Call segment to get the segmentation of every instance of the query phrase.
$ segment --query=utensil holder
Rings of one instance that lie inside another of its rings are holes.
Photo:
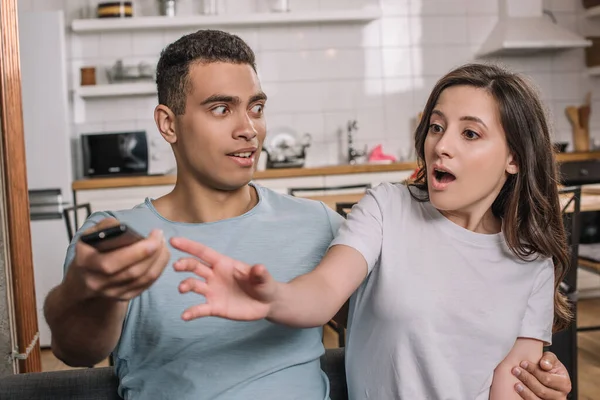
[[[589,131],[579,128],[573,128],[573,144],[575,152],[585,152],[590,150],[590,144]]]

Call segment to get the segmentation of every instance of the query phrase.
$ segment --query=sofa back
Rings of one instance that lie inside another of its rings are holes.
[[[73,400],[122,400],[117,393],[118,380],[112,367],[102,367],[37,373],[19,374],[0,378],[0,399],[5,400],[19,399],[36,400],[68,399]],[[321,358],[321,364],[324,371],[329,377],[331,389],[330,394],[331,400],[348,400],[344,361],[344,348],[339,349],[327,349],[325,353]]]

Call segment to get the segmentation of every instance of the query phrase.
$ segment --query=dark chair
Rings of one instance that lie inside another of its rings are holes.
[[[354,202],[338,202],[340,203],[336,203],[336,212],[342,216],[342,217],[346,218],[349,211],[356,203]]]
[[[296,196],[301,192],[315,193],[316,192],[356,192],[357,190],[366,191],[373,186],[369,183],[365,184],[361,184],[337,186],[319,187],[288,188],[288,195]],[[340,324],[335,320],[331,320],[326,325],[330,327],[338,334],[338,343],[339,347],[345,347],[345,327]],[[336,203],[336,211],[341,215],[345,217],[346,213],[343,208],[341,209],[338,207],[345,205],[350,205],[350,209],[354,203]],[[347,304],[341,309],[343,310],[347,308]]]
[[[568,398],[571,399],[577,399],[577,363],[578,359],[577,336],[577,273],[579,252],[581,217],[581,187],[565,187],[558,192],[562,196],[569,196],[568,200],[562,209],[562,214],[569,246],[569,266],[567,274],[560,285],[560,289],[567,297],[572,306],[573,315],[573,319],[568,328],[560,332],[554,334],[552,340],[553,344],[548,349],[555,353],[559,359],[565,366],[570,376],[572,383],[572,390]]]
[[[91,207],[90,203],[85,203],[81,204],[78,204],[74,206],[68,207],[63,208],[63,217],[66,225],[69,242],[71,242],[73,238],[75,233],[79,227],[74,225],[75,221],[79,221],[80,219],[74,216],[73,221],[71,218],[71,213],[75,214],[79,212],[79,210],[85,210],[86,214],[84,220],[88,218],[91,214]]]
[[[345,347],[346,338],[346,334],[345,323],[342,324],[337,321],[346,320],[347,315],[350,303],[346,302],[333,320],[329,321],[327,325],[331,327],[338,335],[338,343],[339,347]],[[346,218],[350,209],[357,203],[354,202],[340,202],[336,204],[336,212],[342,216],[342,217]]]

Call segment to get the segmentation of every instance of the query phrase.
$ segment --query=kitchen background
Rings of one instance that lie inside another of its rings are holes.
[[[419,114],[435,82],[453,67],[474,60],[492,60],[529,76],[538,87],[552,120],[554,141],[568,143],[571,152],[573,132],[565,111],[568,106],[581,106],[590,92],[591,115],[589,126],[592,149],[600,149],[600,68],[587,68],[586,51],[580,46],[585,37],[600,36],[600,10],[595,18],[581,4],[596,0],[289,0],[291,13],[275,14],[269,8],[282,0],[205,0],[220,4],[219,16],[238,23],[226,26],[211,25],[240,35],[256,52],[260,79],[269,99],[266,111],[268,126],[267,144],[280,133],[311,134],[312,142],[307,151],[306,167],[348,164],[347,122],[357,121],[353,146],[360,150],[383,145],[383,151],[401,161],[414,161],[413,132]],[[32,218],[31,225],[40,344],[47,348],[51,335],[43,317],[44,296],[63,278],[62,264],[69,240],[62,214],[33,217],[37,208],[43,209],[50,188],[61,192],[63,205],[72,204],[72,188],[80,204],[89,202],[93,210],[128,208],[140,203],[145,196],[157,197],[171,190],[173,177],[133,177],[124,185],[113,185],[110,179],[84,179],[81,146],[81,135],[145,130],[149,143],[149,174],[170,174],[175,170],[171,150],[158,134],[152,118],[156,100],[153,79],[125,84],[111,84],[107,71],[113,71],[119,60],[126,67],[144,65],[142,73],[155,68],[161,49],[181,36],[202,27],[193,24],[203,5],[203,0],[176,0],[175,18],[159,18],[144,27],[147,20],[130,18],[104,20],[96,18],[97,0],[18,0],[24,126]],[[336,174],[330,173],[335,167],[319,169],[318,173],[264,171],[262,184],[285,193],[294,185],[319,187],[401,180],[411,175],[414,164],[397,165],[388,170],[339,168]],[[565,29],[559,36],[579,35],[562,51],[537,51],[554,43],[543,28],[521,29],[520,46],[541,35],[532,49],[480,58],[479,53],[497,24],[504,21],[498,5],[507,3],[510,16],[533,15],[548,25]],[[597,364],[592,333],[582,333],[580,352],[591,360],[582,375],[590,393],[598,379],[593,376]],[[578,269],[577,276],[579,298],[600,298],[600,274]],[[133,17],[159,16],[159,0],[133,0]],[[303,22],[276,25],[265,20],[302,18]],[[595,164],[600,153],[574,154]],[[103,157],[106,152],[100,145],[95,152]],[[34,206],[38,195],[41,207]]]
[[[344,134],[348,120],[357,119],[358,125],[355,140],[356,147],[383,145],[383,150],[402,160],[412,158],[412,134],[416,118],[436,80],[453,67],[476,58],[476,54],[498,20],[498,0],[290,0],[291,11],[355,9],[372,6],[381,6],[381,17],[367,23],[309,24],[281,26],[236,27],[227,30],[240,35],[256,51],[260,77],[269,99],[267,110],[269,133],[292,129],[300,134],[311,133],[313,141],[307,155],[307,166],[339,163],[346,155]],[[147,93],[139,96],[86,98],[78,95],[81,67],[95,66],[98,84],[107,83],[103,68],[110,68],[119,59],[131,66],[145,61],[154,67],[162,47],[194,28],[181,28],[104,32],[70,32],[71,21],[90,15],[98,2],[79,0],[19,0],[19,12],[63,9],[66,21],[66,62],[70,100],[71,137],[76,139],[80,134],[141,129],[146,130],[158,156],[167,164],[172,162],[170,151],[156,131],[152,117],[156,99]],[[588,76],[583,48],[557,52],[537,53],[514,57],[498,57],[493,59],[530,76],[539,87],[553,119],[555,141],[571,141],[571,130],[564,107],[583,103],[586,92],[600,93],[600,77]],[[560,26],[586,36],[600,35],[600,19],[586,18],[580,0],[540,0],[544,9],[551,12]],[[228,14],[246,14],[267,9],[267,0],[223,0],[221,12]],[[138,0],[134,2],[134,16],[159,15],[158,0]],[[199,14],[201,0],[177,0],[176,15]],[[600,128],[599,99],[592,98],[591,136],[597,138]],[[527,8],[531,1],[513,1],[513,6]],[[74,177],[82,175],[77,161],[74,165]],[[72,146],[77,160],[79,144]]]

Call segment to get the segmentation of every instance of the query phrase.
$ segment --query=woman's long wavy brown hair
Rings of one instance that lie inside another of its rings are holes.
[[[428,132],[431,114],[442,92],[450,86],[466,85],[487,90],[497,102],[502,126],[506,135],[507,144],[519,168],[519,173],[510,175],[492,205],[492,213],[503,220],[503,230],[508,246],[515,255],[524,260],[537,255],[552,257],[555,269],[554,330],[558,331],[567,327],[571,318],[571,311],[566,298],[558,289],[566,274],[569,264],[569,255],[558,191],[557,169],[546,114],[536,90],[521,76],[494,65],[478,64],[467,64],[452,71],[439,80],[431,92],[415,134],[415,145],[420,169],[414,181],[410,185],[427,192],[428,187],[424,151],[425,140]],[[428,201],[428,197],[421,197],[411,192],[418,201]]]

